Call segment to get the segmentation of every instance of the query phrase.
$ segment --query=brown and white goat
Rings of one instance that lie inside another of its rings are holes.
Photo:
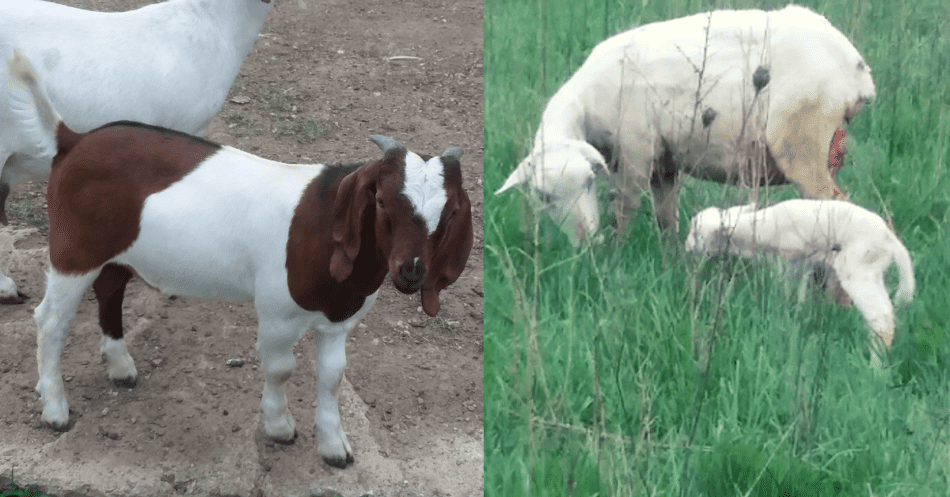
[[[124,288],[134,272],[163,292],[182,296],[253,301],[259,318],[258,345],[265,377],[261,406],[266,434],[277,441],[293,441],[296,432],[283,387],[295,365],[293,347],[308,329],[316,329],[318,387],[315,421],[319,452],[330,465],[343,468],[354,459],[341,423],[336,393],[344,371],[346,335],[370,309],[387,274],[402,293],[421,291],[423,310],[432,317],[440,310],[439,292],[462,274],[474,240],[470,201],[462,186],[459,147],[450,147],[439,157],[418,156],[389,137],[370,137],[384,151],[383,159],[363,165],[290,165],[271,161],[178,132],[132,122],[116,122],[84,134],[77,134],[61,123],[27,62],[15,54],[10,70],[37,108],[35,127],[47,130],[56,148],[47,196],[50,221],[50,268],[45,298],[37,308],[39,381],[36,388],[43,401],[43,421],[57,429],[68,424],[68,409],[60,368],[60,358],[70,324],[85,290],[92,284],[98,302],[103,338],[101,350],[114,383],[135,384],[137,371],[123,341],[121,310]]]

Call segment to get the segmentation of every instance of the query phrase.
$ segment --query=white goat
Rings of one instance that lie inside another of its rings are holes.
[[[67,125],[81,133],[116,120],[132,120],[203,136],[213,118],[220,110],[244,59],[250,50],[271,7],[271,0],[172,0],[121,13],[94,12],[36,0],[0,1],[0,60],[9,60],[15,48],[37,64],[36,69],[58,111]],[[19,126],[8,77],[0,80],[0,223],[6,224],[5,203],[11,188],[23,181],[44,181],[48,178],[52,157],[43,130]],[[0,272],[0,303],[22,303],[24,297],[10,278]]]
[[[318,389],[315,422],[319,453],[333,466],[344,467],[354,459],[341,425],[336,392],[344,370],[346,335],[370,309],[387,274],[401,293],[420,292],[424,312],[434,317],[440,308],[439,293],[463,272],[473,243],[471,204],[462,184],[459,147],[450,147],[439,157],[420,157],[389,137],[372,136],[385,154],[381,160],[363,165],[290,165],[270,161],[179,132],[127,121],[111,123],[86,134],[75,133],[60,120],[26,61],[16,54],[9,67],[18,82],[14,96],[34,113],[20,115],[22,125],[42,131],[55,154],[47,195],[50,224],[50,266],[45,297],[36,310],[39,380],[36,387],[43,403],[42,420],[57,429],[68,426],[68,408],[59,362],[70,324],[86,289],[91,285],[98,301],[103,338],[101,350],[114,383],[134,385],[138,374],[123,340],[121,305],[125,286],[134,272],[165,293],[205,298],[253,301],[259,321],[258,340],[265,380],[261,404],[265,434],[278,441],[292,441],[296,432],[283,387],[295,365],[293,347],[308,329],[316,329]]]
[[[548,102],[530,154],[517,167],[496,194],[525,183],[548,205],[575,246],[598,226],[597,193],[590,178],[609,164],[616,173],[618,235],[624,233],[627,216],[639,206],[641,192],[651,187],[659,224],[675,232],[680,171],[700,178],[749,185],[795,183],[806,197],[832,198],[843,194],[828,170],[829,148],[836,130],[846,124],[875,92],[869,68],[853,45],[822,16],[802,7],[791,5],[779,11],[716,11],[642,26],[609,38],[595,47],[585,62]],[[545,196],[555,183],[563,193]],[[599,153],[590,153],[591,144]]]
[[[892,344],[895,326],[894,311],[884,281],[884,271],[893,263],[897,264],[900,275],[900,284],[894,300],[899,304],[906,304],[912,299],[915,285],[912,265],[909,253],[884,220],[876,214],[847,201],[797,199],[786,201],[757,211],[752,205],[734,207],[724,210],[713,207],[704,210],[693,217],[685,249],[696,254],[732,253],[745,257],[772,254],[809,266],[820,265],[832,271],[867,321],[877,338],[872,335],[870,346],[872,365],[881,367],[880,353],[889,349]]]

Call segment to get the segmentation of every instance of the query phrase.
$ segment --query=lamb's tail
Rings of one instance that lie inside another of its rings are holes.
[[[897,265],[899,270],[900,280],[899,287],[895,295],[895,303],[898,305],[903,305],[908,303],[912,300],[915,289],[915,282],[913,268],[909,252],[895,235],[894,254],[894,261]]]
[[[17,125],[33,142],[35,155],[53,155],[70,149],[81,136],[62,124],[62,119],[55,110],[32,65],[19,51],[15,51],[9,62],[9,70],[13,82],[11,108],[17,119]]]

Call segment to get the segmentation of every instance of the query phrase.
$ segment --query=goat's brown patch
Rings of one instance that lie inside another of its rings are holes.
[[[309,311],[322,311],[333,323],[345,320],[362,307],[365,299],[380,287],[386,275],[385,259],[376,246],[375,223],[375,211],[366,207],[372,205],[380,161],[348,172],[340,167],[329,167],[310,182],[299,201],[292,219],[288,236],[287,255],[288,288],[296,304]]]
[[[47,194],[48,211],[50,220],[50,259],[53,267],[63,273],[85,273],[98,267],[128,248],[137,239],[143,203],[149,195],[165,189],[182,178],[208,157],[221,149],[219,145],[185,134],[157,127],[128,122],[115,122],[84,134],[77,134],[61,123],[57,132],[59,152],[54,159]]]
[[[425,224],[402,192],[406,151],[401,148],[388,150],[383,160],[364,166],[345,175],[338,169],[328,169],[310,183],[298,203],[291,223],[287,249],[288,288],[295,302],[306,310],[323,312],[331,321],[338,322],[350,318],[363,304],[366,297],[378,290],[388,271],[399,291],[411,293],[421,288],[423,308],[433,317],[439,309],[438,295],[441,290],[456,280],[464,269],[473,241],[470,201],[461,184],[461,168],[456,158],[442,158],[445,168],[444,181],[448,199],[435,232],[427,237]]]

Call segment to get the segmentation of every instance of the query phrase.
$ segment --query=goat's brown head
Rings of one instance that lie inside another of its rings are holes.
[[[373,229],[380,258],[386,259],[388,272],[396,288],[406,294],[422,290],[423,310],[432,317],[440,308],[438,293],[459,277],[469,256],[473,239],[470,202],[462,186],[459,160],[463,151],[457,147],[448,148],[440,157],[419,156],[389,137],[375,135],[370,138],[384,151],[384,158],[369,169],[372,173],[353,174],[342,180],[359,184],[341,186],[341,191],[349,191],[364,198],[340,198],[340,206],[360,205],[358,209],[343,207],[333,229],[334,249],[330,263],[331,275],[338,281],[344,281],[351,272],[366,228],[363,224],[364,209],[375,204]]]

